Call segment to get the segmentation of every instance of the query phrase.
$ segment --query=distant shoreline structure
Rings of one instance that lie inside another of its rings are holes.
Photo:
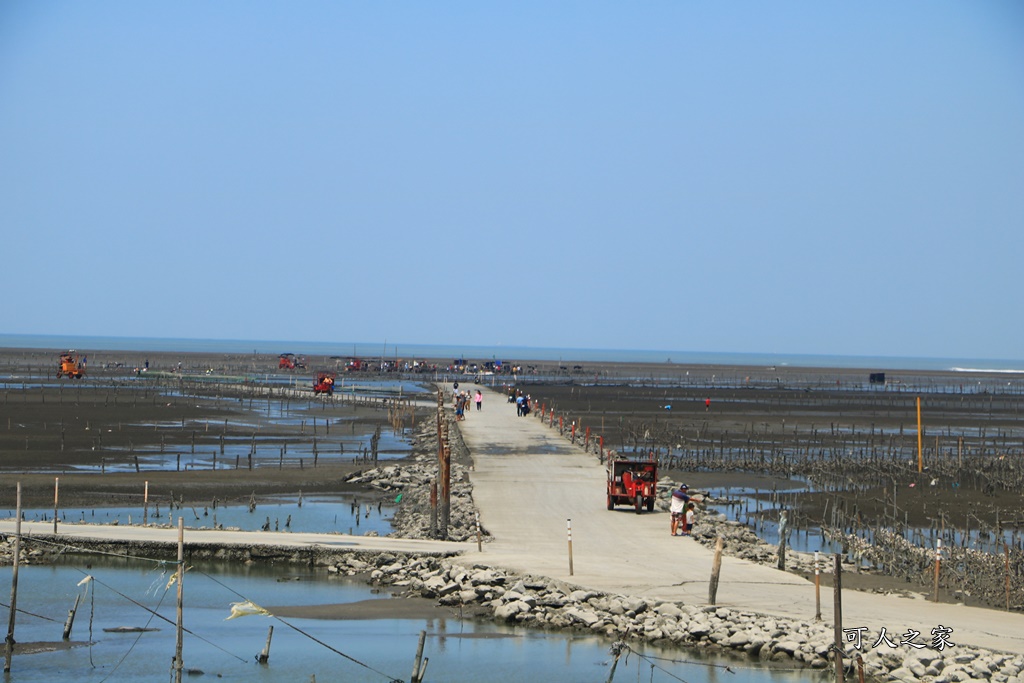
[[[255,353],[276,355],[285,352],[303,355],[352,356],[371,358],[464,358],[476,361],[492,360],[515,361],[533,360],[568,363],[592,362],[636,363],[676,365],[702,365],[900,370],[976,373],[1024,373],[1024,360],[829,355],[647,350],[554,348],[517,346],[444,345],[360,342],[315,342],[296,340],[253,340],[124,337],[107,336],[0,334],[0,349],[76,349],[98,351],[118,351],[204,353]]]

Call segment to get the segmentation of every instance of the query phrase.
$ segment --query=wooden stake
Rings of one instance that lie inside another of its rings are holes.
[[[918,472],[919,474],[923,472],[923,440],[921,414],[921,399],[919,395],[916,400],[917,412],[917,426],[918,448]]]
[[[834,553],[834,637],[835,679],[836,683],[844,683],[843,647],[841,592],[842,556],[838,553]]]
[[[12,577],[10,607],[8,630],[6,638],[6,649],[4,673],[9,673],[11,669],[11,663],[15,642],[14,637],[16,613],[18,575],[20,554],[21,524],[22,511],[21,506],[21,482],[19,481],[16,488],[16,516],[15,533],[13,549]]]
[[[815,617],[814,616],[815,621],[822,621],[821,612],[820,589],[820,566],[819,551],[815,551],[814,563],[815,579],[815,602],[816,606]]]
[[[175,683],[181,683],[183,671],[182,649],[183,643],[183,578],[184,574],[183,551],[183,517],[178,516],[177,582],[176,631],[175,653],[173,663],[175,675]]]
[[[482,552],[482,537],[478,510],[475,514],[476,536],[477,538],[478,552]]]
[[[1006,610],[1010,611],[1010,558],[1009,547],[1004,541],[1005,572],[1005,586],[1006,606]]]
[[[266,643],[261,653],[256,657],[259,664],[267,664],[269,659],[269,655],[274,627],[271,624],[268,628],[268,633]]]
[[[58,527],[57,529],[58,521],[59,493],[59,477],[55,477],[54,502],[54,509],[53,532],[55,536],[58,532]]]
[[[73,608],[69,610],[67,619],[64,626],[62,640],[69,640],[73,624],[81,597],[81,592],[76,597]]]
[[[786,545],[787,541],[786,537],[787,525],[787,513],[783,510],[780,514],[779,527],[779,537],[777,569],[785,570],[786,556]]]
[[[420,670],[422,662],[422,658],[426,635],[425,629],[420,631],[417,649],[412,670],[412,674],[410,679],[410,683],[419,683],[420,679]]]
[[[436,538],[438,537],[438,490],[437,481],[433,480],[431,483],[430,498],[430,531],[431,537]]]
[[[940,537],[937,542],[934,565],[933,592],[933,601],[938,602],[939,579],[941,558],[942,556],[942,541]]]
[[[722,552],[724,543],[722,537],[718,536],[716,542],[711,575],[709,586],[709,604],[713,606],[716,604],[717,593],[721,568],[722,556]]]

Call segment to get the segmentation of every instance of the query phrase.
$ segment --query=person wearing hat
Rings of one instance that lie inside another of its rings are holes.
[[[684,520],[686,507],[690,500],[688,493],[688,487],[684,484],[680,484],[679,488],[672,493],[670,508],[671,524],[671,534],[676,537],[681,525],[685,524]]]

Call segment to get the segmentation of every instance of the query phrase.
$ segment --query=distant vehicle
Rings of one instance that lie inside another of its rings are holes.
[[[80,358],[77,352],[73,350],[69,350],[68,352],[61,354],[56,376],[59,378],[65,376],[71,379],[81,379],[85,373],[85,363],[84,359]]]
[[[354,357],[350,357],[346,363],[345,368],[346,372],[357,372],[366,369],[364,361],[362,359]]]
[[[626,459],[618,459],[607,462],[607,509],[612,510],[617,505],[632,505],[638,515],[644,506],[648,512],[653,511],[655,502],[658,473],[657,461],[653,459],[636,460]]]
[[[303,358],[298,358],[292,353],[284,353],[279,355],[279,369],[293,370],[296,369],[305,369],[306,365]]]
[[[320,371],[317,374],[313,389],[315,395],[324,394],[329,396],[333,394],[334,386],[336,377],[336,373],[329,371]]]

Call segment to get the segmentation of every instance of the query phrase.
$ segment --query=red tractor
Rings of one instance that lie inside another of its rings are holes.
[[[336,377],[336,373],[331,371],[322,371],[317,373],[316,379],[314,384],[313,389],[315,395],[324,394],[329,396],[333,395],[334,386]]]
[[[612,510],[617,505],[632,505],[638,515],[645,506],[648,512],[653,511],[656,495],[658,468],[656,459],[640,460],[618,459],[609,461],[607,467],[607,509]]]
[[[279,355],[279,369],[293,370],[298,369],[305,369],[306,365],[303,358],[297,358],[293,353],[285,353]]]

